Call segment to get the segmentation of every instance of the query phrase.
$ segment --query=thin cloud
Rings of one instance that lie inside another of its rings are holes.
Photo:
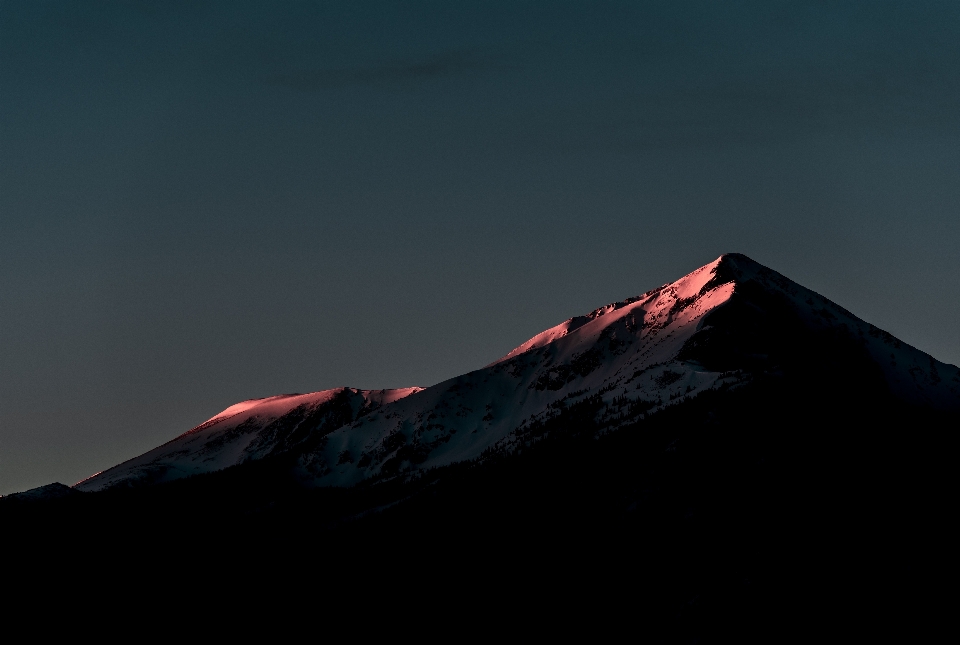
[[[321,69],[274,75],[267,79],[268,84],[304,91],[315,91],[344,88],[354,86],[362,86],[416,83],[438,78],[459,75],[483,66],[469,51],[451,51],[417,61],[402,61],[365,67]]]
[[[625,152],[785,144],[820,137],[832,138],[896,137],[923,131],[942,134],[957,133],[960,122],[960,85],[947,70],[929,71],[926,76],[904,65],[902,69],[891,69],[830,77],[813,72],[789,73],[750,81],[719,79],[711,86],[651,87],[649,93],[615,97],[602,97],[574,106],[562,106],[528,115],[517,127],[516,138],[537,146],[572,154],[599,150]]]

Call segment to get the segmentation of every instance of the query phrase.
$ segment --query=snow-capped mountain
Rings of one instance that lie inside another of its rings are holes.
[[[349,486],[370,478],[386,477],[509,452],[535,437],[542,424],[572,404],[592,397],[598,404],[598,427],[612,430],[710,389],[741,387],[761,372],[779,369],[779,355],[802,351],[803,343],[842,342],[869,363],[892,394],[909,403],[944,409],[960,409],[960,368],[940,362],[852,315],[841,307],[744,256],[730,253],[670,284],[568,320],[541,333],[488,366],[430,387],[371,392],[343,388],[304,395],[281,396],[239,403],[165,445],[78,483],[78,490],[100,490],[121,483],[165,481],[281,454],[296,457],[295,473],[307,485]]]

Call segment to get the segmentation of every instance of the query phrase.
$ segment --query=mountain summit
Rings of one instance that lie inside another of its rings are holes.
[[[801,369],[814,390],[820,381],[855,392],[867,382],[907,404],[945,410],[960,410],[960,369],[940,362],[858,318],[839,305],[740,254],[726,254],[674,282],[568,320],[537,335],[488,366],[427,388],[371,391],[343,388],[302,395],[284,395],[239,403],[158,448],[77,483],[76,488],[83,491],[172,480],[263,459],[284,456],[298,480],[310,486],[351,486],[366,480],[408,476],[430,468],[512,453],[538,440],[548,422],[579,402],[592,401],[593,421],[604,434],[707,392],[739,389],[763,377]]]

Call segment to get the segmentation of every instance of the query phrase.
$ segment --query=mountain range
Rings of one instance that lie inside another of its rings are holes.
[[[164,482],[284,454],[295,456],[295,476],[307,486],[351,486],[365,480],[387,478],[515,450],[533,440],[544,423],[577,401],[594,400],[599,404],[596,419],[605,433],[635,423],[641,418],[710,390],[740,388],[760,374],[778,369],[780,355],[813,334],[833,343],[846,339],[878,373],[891,395],[911,404],[941,409],[960,409],[960,371],[900,341],[820,295],[739,254],[727,254],[672,283],[569,319],[539,334],[488,366],[432,386],[373,391],[345,387],[308,394],[290,394],[239,402],[158,448],[86,479],[74,486],[79,491],[98,491],[113,486]]]

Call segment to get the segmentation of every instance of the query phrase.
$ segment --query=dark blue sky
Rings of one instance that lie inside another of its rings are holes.
[[[425,385],[482,366],[553,323],[676,278],[728,251],[744,252],[944,361],[960,364],[960,2],[795,2],[467,3],[16,2],[0,1],[0,494],[58,480],[69,484],[165,441],[241,399],[346,385],[367,388]]]

